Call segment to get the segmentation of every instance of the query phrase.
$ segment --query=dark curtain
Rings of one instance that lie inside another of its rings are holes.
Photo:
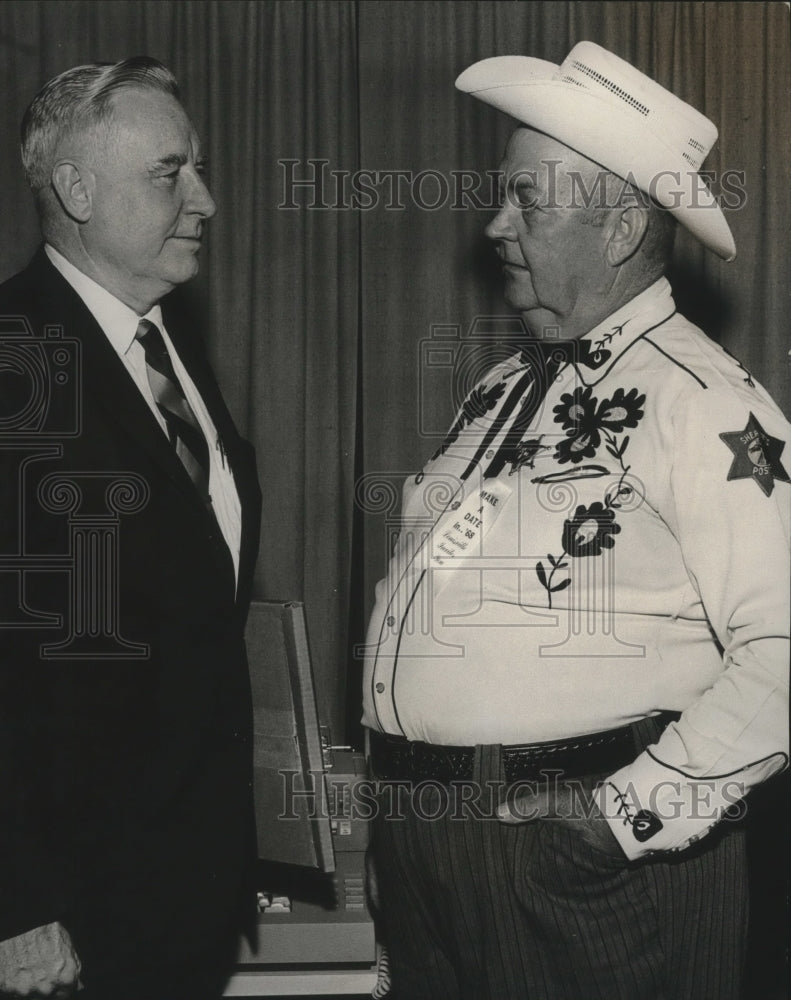
[[[375,581],[382,575],[397,511],[400,481],[435,449],[470,374],[436,358],[431,342],[477,335],[474,318],[507,316],[482,231],[492,200],[484,171],[495,170],[512,123],[453,88],[454,77],[474,60],[494,54],[528,53],[559,62],[577,40],[591,38],[630,60],[717,121],[722,135],[706,167],[743,172],[746,203],[728,214],[740,255],[727,265],[680,234],[673,271],[681,308],[755,372],[781,404],[791,411],[787,339],[790,197],[787,177],[791,123],[788,7],[784,3],[296,2],[18,2],[0,4],[3,230],[0,279],[23,266],[37,242],[37,226],[15,153],[18,120],[34,91],[53,74],[77,63],[148,52],[173,68],[210,157],[210,184],[218,204],[199,278],[190,289],[222,385],[238,423],[258,448],[264,487],[264,528],[257,583],[258,598],[305,600],[314,656],[320,713],[340,739],[355,726],[359,700],[353,645],[361,639]]]

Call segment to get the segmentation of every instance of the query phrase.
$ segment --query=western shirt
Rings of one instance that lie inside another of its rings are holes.
[[[404,484],[399,536],[384,580],[379,583],[366,644],[363,723],[374,729],[440,745],[528,744],[609,730],[667,710],[683,713],[654,746],[604,784],[600,800],[627,855],[681,848],[704,833],[747,789],[787,763],[788,573],[791,448],[784,452],[791,430],[776,405],[745,369],[676,311],[669,284],[662,278],[576,342],[529,344],[490,370],[467,397],[446,440],[423,470]]]

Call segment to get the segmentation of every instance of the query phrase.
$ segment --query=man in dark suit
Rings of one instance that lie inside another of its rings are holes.
[[[84,987],[90,1000],[191,1000],[219,995],[253,902],[249,875],[254,856],[250,695],[243,635],[257,548],[261,499],[251,446],[239,437],[190,324],[168,293],[195,275],[204,224],[216,210],[204,182],[198,138],[179,101],[176,81],[165,66],[137,57],[114,66],[79,66],[50,81],[33,101],[22,123],[22,152],[46,241],[26,270],[0,286],[0,489],[0,882],[0,995],[67,997]]]

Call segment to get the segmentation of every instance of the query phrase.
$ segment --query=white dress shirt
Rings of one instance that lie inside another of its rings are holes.
[[[156,304],[142,317],[73,265],[53,247],[47,244],[45,250],[50,261],[75,290],[94,317],[121,360],[166,436],[169,431],[154,399],[148,379],[144,348],[135,337],[140,319],[145,319],[156,325],[161,332],[177,377],[209,446],[210,467],[209,490],[215,515],[232,557],[237,581],[238,577],[241,530],[241,507],[232,472],[225,460],[216,429],[195,386],[181,362],[164,325],[160,306]]]

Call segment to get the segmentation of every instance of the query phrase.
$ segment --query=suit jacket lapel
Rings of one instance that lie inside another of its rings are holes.
[[[63,327],[65,336],[79,340],[81,349],[82,390],[101,405],[108,419],[122,426],[134,441],[147,451],[160,470],[180,488],[189,501],[202,507],[202,503],[185,469],[121,360],[91,313],[71,286],[50,263],[42,248],[30,266],[38,272],[36,279],[43,314],[50,321]]]
[[[140,447],[144,448],[158,467],[182,492],[186,501],[205,509],[183,465],[105,334],[77,293],[52,265],[42,246],[28,268],[37,296],[37,310],[44,322],[62,326],[66,337],[79,339],[81,346],[82,390],[98,402],[109,420],[119,425]],[[238,599],[245,602],[256,560],[260,514],[260,495],[252,450],[239,436],[206,360],[196,348],[193,332],[187,328],[178,310],[167,299],[163,301],[164,322],[178,354],[202,398],[227,453],[242,507],[242,527],[240,553]]]

